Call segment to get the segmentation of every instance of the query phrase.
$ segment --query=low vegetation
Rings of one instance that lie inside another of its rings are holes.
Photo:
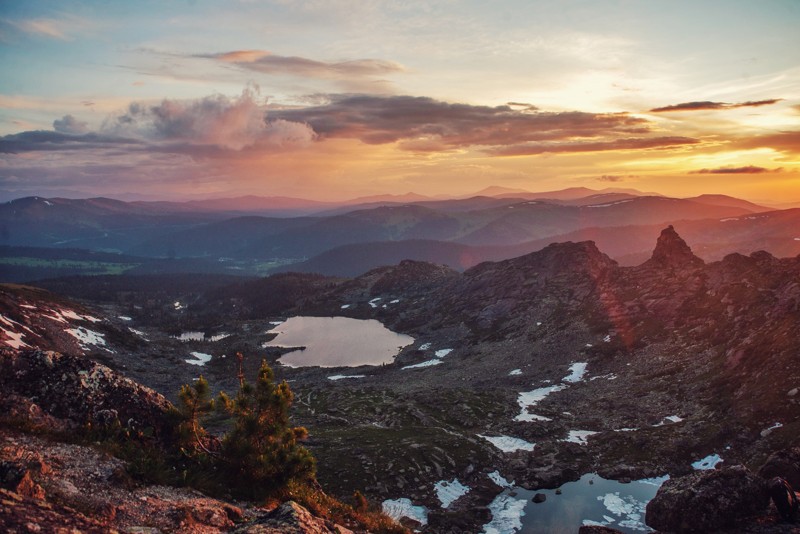
[[[292,499],[303,505],[316,515],[357,530],[390,533],[407,532],[404,528],[382,513],[377,506],[371,506],[358,491],[350,505],[324,493],[316,479],[316,462],[312,455],[301,443],[308,435],[306,428],[292,426],[288,414],[294,396],[286,382],[275,383],[273,370],[263,361],[254,384],[247,382],[240,370],[238,392],[233,398],[222,392],[215,398],[211,398],[211,389],[207,380],[201,377],[192,384],[181,386],[178,404],[168,411],[170,434],[158,437],[146,430],[135,434],[117,427],[91,430],[91,439],[102,438],[103,445],[116,455],[128,461],[128,473],[134,479],[153,483],[190,486],[215,497],[244,499],[261,504],[277,503]],[[206,423],[225,430],[217,436],[205,428]]]

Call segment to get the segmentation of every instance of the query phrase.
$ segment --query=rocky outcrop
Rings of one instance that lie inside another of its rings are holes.
[[[659,490],[655,498],[648,503],[646,510],[646,525],[659,530],[678,533],[710,532],[732,528],[740,521],[751,516],[762,514],[766,509],[769,498],[763,481],[743,466],[734,466],[716,470],[698,471],[689,475],[668,480]]]
[[[171,406],[163,396],[150,389],[120,375],[107,367],[85,358],[46,351],[23,351],[5,350],[0,353],[0,387],[6,396],[15,395],[33,404],[28,409],[29,414],[39,410],[47,415],[61,420],[71,427],[87,425],[119,426],[140,432],[148,429],[157,435],[166,431],[164,413]]]
[[[351,530],[314,516],[305,508],[293,501],[287,501],[263,518],[236,530],[236,534],[353,534]]]
[[[679,236],[671,224],[661,232],[651,258],[644,264],[647,266],[652,266],[683,269],[693,267],[700,267],[704,265],[703,260],[694,255],[687,243]]]

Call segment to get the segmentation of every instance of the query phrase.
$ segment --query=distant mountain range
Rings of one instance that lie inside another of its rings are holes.
[[[702,258],[714,261],[731,252],[749,253],[762,248],[780,257],[800,254],[800,209],[775,210],[726,195],[703,195],[683,200],[626,189],[596,190],[577,188],[537,193],[494,187],[481,191],[482,195],[461,198],[437,199],[414,194],[366,197],[336,204],[284,197],[243,197],[187,202],[125,202],[107,198],[73,199],[30,197],[0,204],[0,246],[64,248],[138,256],[138,272],[185,272],[196,268],[203,272],[227,272],[234,267],[216,265],[226,261],[249,262],[242,274],[263,274],[263,270],[312,272],[353,277],[379,265],[393,265],[404,259],[431,261],[462,270],[487,260],[496,261],[539,250],[552,242],[592,240],[623,265],[633,265],[647,257],[648,249],[663,224],[673,224]],[[170,263],[151,264],[156,258],[169,259]]]

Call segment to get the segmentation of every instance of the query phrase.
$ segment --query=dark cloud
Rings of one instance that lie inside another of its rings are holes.
[[[774,104],[781,101],[783,99],[767,99],[769,100],[749,101],[741,103],[728,103],[708,101],[698,101],[682,103],[661,107],[651,109],[650,112],[694,111],[703,110],[709,110],[732,109],[744,107],[755,107]]]
[[[696,144],[701,142],[697,139],[677,136],[665,136],[661,137],[637,138],[624,138],[605,141],[570,141],[558,143],[532,143],[489,149],[488,154],[496,156],[518,156],[557,153],[571,153],[628,150],[657,149],[665,149]]]
[[[614,183],[624,181],[624,177],[620,175],[602,175],[596,180],[604,182],[610,182]]]
[[[745,166],[741,167],[724,167],[709,169],[706,168],[690,172],[689,174],[753,174],[768,173],[781,172],[783,168],[770,169],[757,166]]]
[[[297,56],[282,56],[259,50],[241,50],[221,53],[197,55],[197,57],[212,59],[236,65],[243,68],[267,74],[278,75],[289,75],[316,78],[368,77],[383,76],[404,71],[404,67],[398,63],[379,59],[360,59],[336,62],[325,62]]]
[[[88,133],[89,131],[88,122],[80,121],[71,115],[65,115],[62,119],[58,119],[53,122],[53,127],[55,131],[60,133],[78,135]]]
[[[350,138],[369,144],[398,143],[398,148],[411,151],[428,152],[475,148],[495,156],[534,155],[538,154],[669,148],[699,143],[698,139],[676,136],[650,136],[650,122],[624,113],[545,112],[528,105],[481,106],[444,102],[425,97],[368,95],[360,94],[316,95],[313,105],[293,108],[268,108],[258,101],[256,89],[247,89],[237,99],[216,95],[188,101],[165,100],[157,104],[132,103],[122,112],[107,118],[99,132],[71,135],[84,124],[66,117],[55,122],[58,132],[30,132],[0,139],[0,150],[20,152],[27,150],[75,150],[113,144],[130,144],[123,150],[146,150],[157,153],[177,153],[207,158],[222,157],[241,150],[270,150],[303,145],[328,138]]]
[[[328,102],[312,107],[272,110],[270,116],[310,125],[316,133],[323,137],[354,138],[369,144],[381,144],[403,141],[401,148],[412,150],[442,150],[478,146],[504,146],[536,141],[560,141],[576,137],[587,138],[648,133],[648,121],[623,113],[545,112],[515,109],[509,105],[491,107],[448,103],[425,97],[362,95],[330,95]]]
[[[127,146],[128,148],[142,145],[141,141],[118,136],[94,133],[89,133],[81,135],[76,135],[53,131],[28,131],[0,137],[0,153],[19,153],[37,151],[69,151]]]

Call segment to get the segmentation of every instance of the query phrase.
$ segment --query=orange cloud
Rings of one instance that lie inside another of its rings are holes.
[[[782,172],[782,168],[769,169],[764,167],[749,165],[750,166],[734,167],[724,167],[709,169],[706,168],[689,172],[689,174],[752,174],[771,173]]]
[[[688,111],[714,110],[727,109],[732,109],[744,107],[756,107],[774,104],[784,99],[767,99],[769,100],[749,101],[741,103],[729,103],[706,101],[697,101],[659,107],[651,109],[650,112],[665,112]]]

